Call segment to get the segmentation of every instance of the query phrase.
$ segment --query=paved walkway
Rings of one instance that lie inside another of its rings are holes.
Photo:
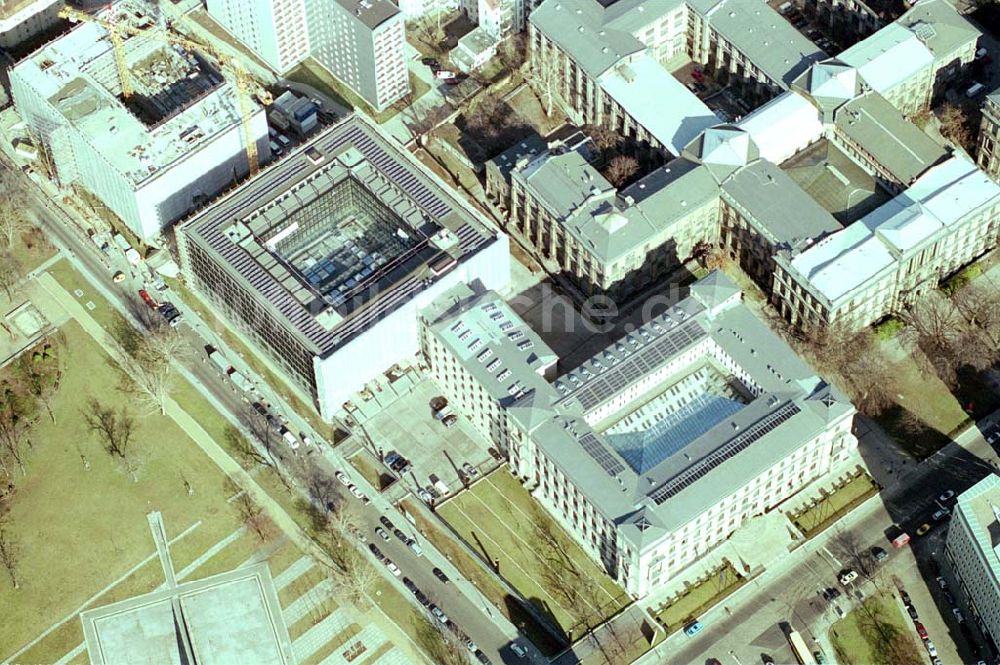
[[[346,630],[353,622],[348,612],[342,608],[338,608],[293,642],[293,648],[296,658],[299,662],[304,661],[335,637]]]
[[[273,579],[276,590],[280,592],[283,589],[296,579],[309,571],[315,564],[314,560],[310,557],[306,556],[302,556],[284,571]]]
[[[241,537],[246,531],[246,527],[242,526],[218,542],[177,573],[177,579],[182,581],[221,550]]]
[[[329,579],[323,579],[282,610],[283,617],[288,625],[294,624],[309,613],[322,605],[325,600],[334,596],[334,585]]]

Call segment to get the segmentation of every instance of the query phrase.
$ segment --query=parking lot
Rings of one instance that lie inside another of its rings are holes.
[[[492,468],[497,464],[489,454],[489,444],[460,413],[452,426],[448,427],[435,418],[430,402],[442,394],[441,390],[430,378],[422,377],[410,391],[382,408],[363,424],[371,444],[372,464],[379,465],[378,458],[393,460],[392,453],[400,455],[410,464],[402,476],[403,483],[416,494],[422,488],[434,495],[444,494],[440,485],[433,490],[436,478],[451,494],[461,487],[466,473],[461,469],[466,463],[481,471]]]

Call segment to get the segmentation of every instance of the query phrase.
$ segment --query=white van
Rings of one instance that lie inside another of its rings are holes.
[[[976,97],[980,94],[985,90],[985,86],[981,83],[974,83],[966,92],[966,96],[971,99]]]
[[[450,496],[450,489],[438,476],[431,474],[429,478],[433,486],[442,497]]]

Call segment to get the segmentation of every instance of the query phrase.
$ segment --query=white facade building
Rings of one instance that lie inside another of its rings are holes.
[[[177,229],[183,271],[196,293],[231,322],[307,402],[313,403],[322,417],[329,421],[363,385],[397,363],[412,360],[418,351],[417,310],[456,284],[479,280],[490,288],[505,289],[510,277],[507,236],[491,232],[477,212],[455,195],[406,150],[362,115],[352,115],[323,131],[254,180],[251,187],[240,188],[210,206]]]
[[[995,645],[1000,644],[1000,477],[990,474],[960,495],[949,525],[945,552],[968,600],[978,626]]]
[[[60,21],[59,12],[65,5],[65,0],[31,0],[27,2],[21,1],[13,1],[0,4],[0,48],[10,49],[53,27]]]
[[[163,229],[249,172],[237,93],[233,85],[196,53],[187,52],[148,36],[132,36],[123,45],[134,95],[123,103],[111,43],[103,27],[87,22],[23,60],[10,71],[11,87],[16,108],[30,130],[48,151],[61,186],[79,184],[103,202],[142,240],[151,241]],[[270,158],[264,109],[255,105],[249,127],[261,161]]]
[[[207,0],[207,9],[210,15],[224,28],[279,73],[287,72],[309,55],[309,36],[306,21],[306,0]]]
[[[691,287],[691,296],[613,344],[572,371],[550,382],[558,357],[496,294],[461,286],[447,293],[422,312],[421,350],[433,376],[453,404],[506,455],[510,466],[553,517],[634,597],[642,597],[658,589],[756,515],[767,512],[847,459],[857,443],[851,431],[855,409],[839,392],[816,375],[741,302],[742,292],[717,271]]]

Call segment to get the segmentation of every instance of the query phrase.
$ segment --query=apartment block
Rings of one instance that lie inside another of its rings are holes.
[[[281,74],[310,55],[378,112],[410,93],[406,62],[404,13],[390,0],[265,0],[261,2],[247,2],[243,0],[208,0],[208,11],[220,24]]]
[[[21,1],[0,3],[0,48],[12,49],[24,43],[43,32],[57,25],[60,21],[59,12],[66,5],[65,0],[19,0]]]
[[[421,312],[421,350],[435,380],[477,428],[506,455],[510,467],[537,500],[609,574],[637,599],[657,590],[755,516],[771,510],[849,458],[857,443],[851,431],[855,409],[839,392],[812,371],[742,303],[742,292],[721,273],[715,272],[691,286],[692,295],[614,343],[572,371],[552,381],[557,356],[494,294],[463,285],[443,295]]]
[[[959,496],[949,526],[946,541],[945,553],[968,601],[974,619],[979,628],[995,645],[1000,644],[1000,478],[992,474],[987,476]]]
[[[58,183],[65,188],[74,184],[86,189],[117,215],[139,239],[153,242],[163,228],[183,217],[249,172],[246,140],[254,141],[260,161],[270,158],[265,110],[253,101],[246,130],[241,121],[241,106],[235,86],[197,52],[184,50],[148,34],[135,35],[124,40],[122,47],[133,95],[124,97],[108,33],[97,23],[84,23],[20,61],[10,72],[11,92],[19,115],[50,154]],[[145,20],[130,14],[118,20]]]
[[[388,0],[310,0],[307,9],[312,54],[317,61],[358,94],[377,111],[382,110],[410,93],[405,51],[405,33],[404,16],[397,6]]]
[[[330,421],[357,389],[398,362],[410,359],[419,351],[416,311],[456,284],[480,280],[487,288],[504,289],[509,280],[509,253],[506,235],[491,232],[479,214],[450,190],[407,151],[364,116],[354,113],[319,133],[249,183],[213,203],[179,227],[177,235],[182,269],[195,293],[234,328],[304,400],[315,405],[321,417]]]
[[[985,97],[982,109],[982,117],[977,145],[976,155],[977,165],[987,173],[992,179],[1000,181],[1000,87]]]
[[[802,8],[814,23],[827,26],[835,36],[845,36],[849,39],[858,39],[866,37],[881,28],[884,23],[878,11],[861,0],[806,0],[801,4]]]
[[[257,0],[250,2],[243,0],[207,0],[207,10],[212,18],[245,45],[278,73],[285,73],[307,57],[310,51],[309,32],[306,20],[306,0]]]

